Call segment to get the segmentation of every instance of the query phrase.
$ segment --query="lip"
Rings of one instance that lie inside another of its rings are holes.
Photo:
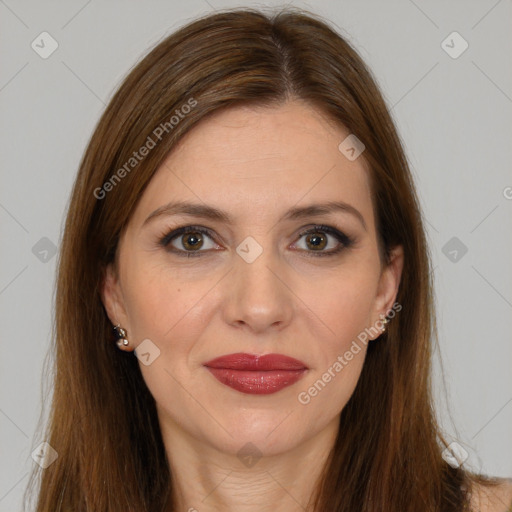
[[[219,357],[205,363],[204,366],[222,383],[240,392],[248,394],[271,394],[295,383],[305,374],[308,368],[303,362],[285,355],[277,354],[256,355],[243,353],[236,353]]]
[[[285,355],[270,353],[272,354],[256,355],[245,353],[235,353],[216,358],[203,364],[209,368],[239,370],[256,371],[287,370],[301,370],[308,368],[303,362]]]

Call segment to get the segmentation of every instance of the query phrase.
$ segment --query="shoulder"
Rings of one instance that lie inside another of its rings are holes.
[[[512,512],[512,479],[499,478],[496,485],[474,484],[471,495],[471,510],[475,512]]]

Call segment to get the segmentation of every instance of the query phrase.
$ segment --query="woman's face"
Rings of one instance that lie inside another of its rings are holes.
[[[159,168],[146,189],[119,243],[117,274],[109,269],[102,294],[110,319],[126,328],[132,349],[147,339],[137,352],[143,377],[156,401],[162,432],[177,434],[234,455],[249,441],[265,454],[281,453],[328,431],[335,432],[340,413],[355,389],[366,354],[366,341],[379,337],[380,315],[393,307],[402,268],[402,253],[397,248],[391,266],[381,267],[367,171],[362,157],[350,160],[338,147],[350,133],[328,122],[314,108],[295,100],[275,109],[239,107],[215,114],[192,130]],[[253,366],[242,366],[242,356],[221,361],[216,371],[204,365],[218,357],[241,353],[257,356],[276,353],[299,361],[298,366],[288,366],[283,358],[252,360]],[[172,232],[190,226],[189,233]],[[336,203],[346,203],[346,207],[327,207]]]

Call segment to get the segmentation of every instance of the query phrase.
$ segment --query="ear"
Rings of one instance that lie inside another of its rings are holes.
[[[104,268],[100,292],[102,301],[108,316],[113,326],[119,325],[127,330],[129,335],[129,327],[128,316],[126,313],[122,291],[117,272],[113,263],[111,263]]]
[[[392,248],[390,252],[390,260],[388,264],[383,267],[380,278],[372,312],[372,321],[371,325],[374,326],[378,321],[382,320],[382,315],[386,315],[392,308],[395,302],[399,287],[402,273],[404,260],[403,247],[399,245]]]

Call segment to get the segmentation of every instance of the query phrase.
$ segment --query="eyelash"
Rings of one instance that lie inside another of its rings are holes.
[[[306,253],[310,253],[307,257],[324,257],[333,256],[350,247],[355,243],[355,239],[336,229],[325,225],[316,225],[299,233],[298,240],[306,235],[320,232],[331,235],[339,241],[341,245],[336,249],[328,251],[310,251],[300,250]],[[175,248],[169,249],[169,244],[177,237],[190,233],[200,233],[206,235],[214,241],[214,236],[210,230],[199,226],[187,225],[162,234],[159,240],[159,244],[171,252],[183,257],[199,257],[210,251],[185,251]]]

